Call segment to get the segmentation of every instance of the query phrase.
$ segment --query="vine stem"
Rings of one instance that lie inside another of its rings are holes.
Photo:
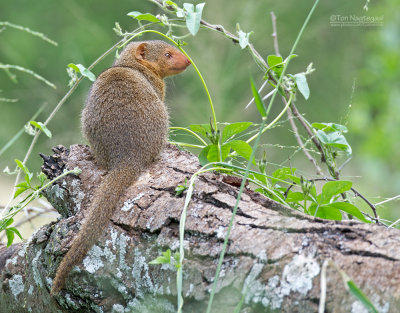
[[[263,119],[256,139],[254,144],[250,158],[247,164],[246,170],[242,181],[236,201],[229,224],[220,256],[218,263],[216,272],[208,305],[206,313],[211,313],[212,304],[216,289],[219,276],[221,270],[222,264],[226,251],[229,238],[233,223],[244,188],[249,172],[250,168],[255,152],[256,148],[258,147],[261,136],[264,126],[266,122],[266,119]],[[320,0],[316,0],[300,30],[289,55],[293,54],[302,35],[316,7]],[[284,66],[281,75],[277,83],[275,92],[272,96],[270,100],[269,106],[271,106],[275,98],[287,68],[290,62],[290,57]]]

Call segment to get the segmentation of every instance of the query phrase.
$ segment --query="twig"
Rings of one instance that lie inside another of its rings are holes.
[[[307,158],[312,162],[315,167],[318,174],[322,176],[324,175],[321,169],[314,158],[310,154],[305,147],[303,142],[299,134],[298,129],[293,119],[293,116],[290,110],[287,110],[287,112],[288,118],[296,139],[300,147]],[[280,55],[279,51],[279,47],[276,22],[276,17],[272,11],[271,12],[271,18],[272,22],[273,32],[272,36],[274,40],[274,47],[276,55]],[[282,101],[286,104],[287,104],[285,97],[282,97]],[[292,104],[293,106],[294,102],[294,100]]]
[[[276,21],[276,17],[273,11],[270,12],[271,16],[273,31],[272,35],[274,43],[274,46],[275,52],[277,56],[281,56],[279,50],[278,40],[277,33]]]
[[[311,155],[306,148],[299,134],[298,129],[293,118],[292,112],[288,109],[287,113],[290,124],[294,133],[296,139],[300,147],[305,155],[309,160],[311,162],[312,162],[316,169],[318,175],[324,176],[324,174],[322,170],[319,166],[316,161]],[[286,99],[282,96],[283,101],[286,103]]]
[[[400,198],[400,195],[397,195],[397,196],[390,198],[380,202],[376,203],[375,206],[381,205],[388,202],[395,200]]]
[[[306,131],[319,151],[321,155],[321,161],[326,163],[326,161],[325,154],[321,145],[319,141],[315,138],[314,134],[303,117],[299,112],[296,107],[294,103],[293,103],[291,107],[293,115],[294,114],[295,115]]]

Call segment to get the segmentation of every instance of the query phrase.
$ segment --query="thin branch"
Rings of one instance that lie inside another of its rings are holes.
[[[273,11],[270,12],[271,16],[273,31],[272,35],[274,43],[274,46],[275,52],[277,56],[281,56],[279,50],[278,39],[276,23],[276,17]]]
[[[322,176],[324,175],[321,169],[314,158],[310,154],[305,147],[303,142],[299,134],[297,126],[296,126],[294,121],[293,116],[290,110],[287,110],[287,112],[288,118],[296,139],[300,147],[307,158],[312,162],[315,167],[318,174]],[[278,37],[277,33],[276,18],[275,14],[271,10],[271,18],[272,22],[273,32],[272,36],[274,40],[274,47],[276,55],[280,56],[279,49]],[[282,101],[286,104],[287,104],[285,97],[282,97]],[[293,106],[294,102],[294,100],[292,104]]]
[[[375,206],[378,206],[391,201],[396,200],[400,198],[400,195],[397,195],[397,196],[390,198],[380,202],[376,203]]]
[[[292,112],[288,109],[287,113],[290,124],[294,133],[296,139],[300,147],[305,155],[309,160],[315,167],[318,175],[324,176],[324,174],[322,170],[319,166],[316,161],[311,155],[306,148],[302,140],[298,131],[298,129],[293,118]],[[286,103],[286,99],[282,96],[283,101]]]
[[[319,151],[321,155],[321,161],[326,163],[326,160],[324,151],[319,141],[315,137],[313,132],[304,118],[299,112],[296,107],[294,103],[293,103],[291,107],[293,115],[294,114],[295,115],[306,131]]]

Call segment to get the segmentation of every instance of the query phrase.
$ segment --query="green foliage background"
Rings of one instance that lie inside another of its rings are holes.
[[[335,122],[348,125],[349,130],[348,139],[353,148],[353,158],[342,175],[343,179],[351,177],[355,186],[374,203],[400,193],[400,146],[398,139],[400,132],[400,13],[398,0],[372,1],[367,12],[363,10],[364,1],[321,1],[296,51],[299,57],[293,60],[289,68],[290,73],[302,72],[311,61],[317,70],[307,79],[312,93],[308,102],[299,95],[297,105],[310,122]],[[0,20],[22,25],[44,33],[59,43],[58,48],[18,30],[4,29],[0,34],[0,62],[19,65],[32,69],[58,86],[55,91],[24,73],[17,73],[18,84],[12,83],[4,72],[0,72],[0,97],[19,98],[17,103],[0,102],[0,148],[15,134],[44,102],[48,105],[37,121],[42,121],[68,89],[66,68],[69,63],[80,63],[87,66],[119,39],[112,30],[117,20],[123,29],[131,30],[137,26],[136,21],[125,14],[132,11],[162,13],[158,7],[146,1],[51,1],[39,0],[32,2],[17,0],[0,2]],[[261,84],[262,77],[250,55],[219,34],[201,30],[196,37],[188,37],[186,50],[199,67],[210,89],[219,121],[260,121],[255,106],[243,110],[251,97],[249,74],[253,75],[257,84]],[[244,32],[255,31],[249,39],[264,57],[274,54],[270,11],[275,11],[281,54],[286,57],[313,1],[300,1],[220,0],[206,2],[202,17],[211,23],[221,24],[230,31],[235,32],[237,21]],[[194,71],[190,70],[169,80],[167,102],[170,108],[172,124],[184,126],[208,122],[210,114],[206,95]],[[52,139],[42,136],[28,165],[38,170],[41,163],[38,153],[51,154],[50,147],[59,144],[67,145],[85,142],[80,133],[80,114],[91,82],[86,79],[49,125],[53,135]],[[300,152],[292,160],[286,160],[295,151],[289,147],[297,144],[285,125],[268,132],[263,138],[264,143],[287,146],[281,149],[267,145],[268,162],[296,166],[304,175],[309,177],[315,173]],[[331,15],[384,16],[384,26],[331,27]],[[13,166],[13,158],[22,158],[31,140],[31,136],[23,135],[18,142],[0,158],[0,167]],[[398,201],[379,208],[379,215],[391,219],[399,218],[400,214],[394,208],[398,207]],[[113,57],[109,56],[92,71],[97,75],[112,63]],[[271,114],[279,112],[283,107],[277,100]],[[151,35],[142,39],[161,39]],[[2,174],[0,178],[6,180],[6,176]]]

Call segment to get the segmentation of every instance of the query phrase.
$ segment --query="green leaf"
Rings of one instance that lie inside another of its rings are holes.
[[[207,133],[210,134],[211,132],[211,128],[209,124],[191,124],[193,125],[189,125],[189,127],[191,130],[200,134],[203,135],[204,138],[208,138]]]
[[[10,218],[6,220],[5,223],[4,228],[5,226],[5,228],[9,226],[14,222],[13,218]]]
[[[280,77],[282,73],[284,65],[283,66],[283,61],[282,57],[274,55],[269,55],[267,58],[268,65],[269,65],[272,71],[273,71]]]
[[[20,187],[22,188],[18,188],[15,193],[14,195],[14,199],[24,192],[30,188]]]
[[[211,145],[207,155],[207,158],[209,162],[218,162],[220,161],[219,156],[218,146],[216,144],[212,144],[214,145]],[[221,161],[224,161],[227,157],[230,151],[231,147],[230,148],[230,143],[226,144],[221,146]]]
[[[281,56],[271,55],[270,54],[267,58],[268,65],[271,67],[278,65],[283,63],[283,60]]]
[[[316,135],[321,142],[326,145],[334,147],[344,151],[349,155],[353,154],[352,153],[352,150],[346,139],[342,133],[337,131],[333,132],[325,133],[325,132],[321,130],[317,130]]]
[[[37,176],[37,177],[40,182],[41,186],[42,186],[45,181],[46,181],[47,177],[43,172],[40,172]]]
[[[132,17],[138,20],[138,21],[142,21],[142,20],[146,21],[153,22],[157,23],[160,22],[157,17],[152,14],[148,13],[143,13],[136,11],[134,11],[127,14],[127,15]]]
[[[246,142],[241,140],[233,140],[228,143],[232,149],[233,150],[235,151],[241,156],[247,160],[249,160],[251,156],[252,151],[252,147]],[[252,163],[255,165],[256,165],[255,160],[253,157]]]
[[[162,255],[158,257],[154,260],[153,260],[148,263],[154,265],[159,264],[170,264],[171,262],[171,251],[170,249],[166,250],[168,251],[162,252]]]
[[[165,0],[163,4],[164,6],[166,4],[172,6],[176,9],[178,7],[176,3],[172,1],[168,0]]]
[[[312,126],[313,127],[317,129],[319,129],[327,133],[328,132],[332,132],[336,131],[344,133],[347,133],[348,131],[347,127],[343,125],[334,123],[313,123]]]
[[[13,231],[7,228],[6,230],[5,228],[7,239],[7,248],[11,246],[14,240],[14,238],[15,236]]]
[[[309,208],[311,215],[315,215],[315,216],[323,219],[334,220],[342,220],[342,216],[341,211],[333,207],[325,206],[320,206],[318,207],[314,202]],[[315,213],[316,209],[317,211],[316,215]]]
[[[379,313],[379,312],[372,303],[367,296],[363,293],[361,289],[359,289],[357,285],[351,280],[348,280],[346,283],[349,289],[350,293],[358,299],[364,306],[369,312],[374,313]]]
[[[17,228],[13,227],[9,227],[7,230],[13,231],[14,233],[18,235],[18,237],[22,240],[23,238],[21,234],[20,233]]]
[[[245,130],[250,126],[252,125],[252,122],[239,122],[237,123],[233,123],[226,126],[224,128],[222,132],[222,142],[224,142],[229,139],[233,136]]]
[[[50,131],[42,122],[30,121],[29,123],[42,131],[43,131],[43,133],[50,138],[52,137],[52,133]]]
[[[357,207],[350,203],[346,202],[333,202],[335,203],[330,203],[329,206],[333,207],[340,210],[352,215],[353,216],[366,223],[370,223],[371,222],[367,220],[362,213]]]
[[[94,74],[89,70],[86,68],[81,64],[75,64],[71,63],[67,65],[69,66],[68,67],[72,68],[77,72],[81,74],[83,76],[87,77],[89,80],[94,81],[96,80],[96,78]]]
[[[309,98],[310,92],[306,77],[306,75],[302,73],[299,73],[294,75],[296,81],[297,87],[298,88],[300,92],[306,100]]]
[[[187,180],[186,177],[183,185],[178,185],[175,189],[176,196],[180,196],[188,187],[187,186]]]
[[[33,177],[33,173],[30,173],[25,175],[25,180],[29,186],[31,183],[31,181]]]
[[[257,108],[263,119],[267,119],[267,115],[265,107],[261,97],[260,96],[255,86],[252,78],[250,78],[251,87],[252,91],[255,101]]]
[[[15,161],[17,165],[25,174],[30,175],[31,175],[31,174],[28,169],[20,160],[16,159],[15,160]]]
[[[241,48],[241,49],[245,49],[249,44],[249,37],[253,32],[246,33],[241,30],[239,30],[238,33],[239,40],[239,44]]]
[[[253,174],[252,174],[255,178],[264,184],[268,183],[267,182],[267,177],[264,175],[255,173]],[[250,178],[250,175],[249,176]]]
[[[272,177],[282,180],[285,180],[290,179],[295,182],[295,183],[300,184],[300,178],[295,176],[295,174],[296,168],[292,168],[287,167],[283,168],[280,168],[276,170],[272,173]],[[273,185],[279,182],[275,179],[272,179],[271,181]]]
[[[319,203],[324,204],[329,203],[329,202],[333,196],[338,195],[346,191],[350,190],[352,186],[352,182],[350,181],[330,181],[326,183],[325,183],[323,187],[322,186],[321,198],[321,202]]]
[[[202,150],[199,154],[198,159],[199,157],[199,162],[201,166],[204,166],[209,163],[207,156],[210,149],[212,145],[209,145],[202,149]]]
[[[28,188],[31,186],[26,182],[27,181],[23,182],[19,184],[18,184],[14,187],[21,187]]]
[[[303,201],[305,196],[302,192],[294,192],[290,191],[287,196],[286,201],[287,202],[294,202]]]
[[[204,8],[205,3],[200,3],[196,5],[196,10],[194,9],[194,5],[191,3],[184,3],[183,6],[187,13],[186,22],[187,27],[190,33],[194,36],[196,35],[200,27],[200,23],[202,14],[203,6]]]

